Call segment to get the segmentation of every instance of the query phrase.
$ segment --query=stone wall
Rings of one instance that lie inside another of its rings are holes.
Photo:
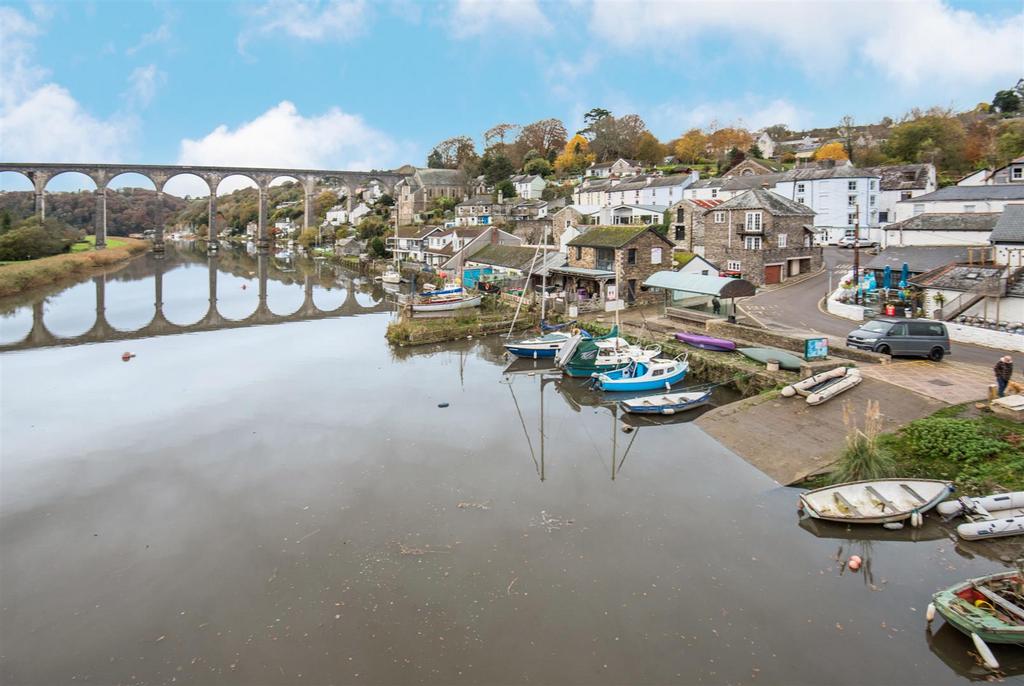
[[[730,339],[739,339],[769,347],[777,348],[802,355],[804,351],[804,344],[807,339],[821,337],[809,335],[794,335],[737,324],[731,324],[723,320],[708,320],[705,325],[707,331],[710,335]],[[830,344],[830,354],[851,360],[873,363],[887,363],[891,360],[891,356]]]
[[[741,234],[747,209],[725,210],[725,223],[712,222],[715,211],[720,211],[712,209],[705,214],[704,242],[706,259],[723,269],[728,269],[728,261],[739,261],[743,278],[758,286],[765,283],[765,264],[783,264],[782,279],[787,279],[788,259],[810,257],[810,266],[804,271],[815,271],[822,266],[822,249],[804,247],[805,231],[803,227],[810,218],[802,216],[773,216],[766,210],[762,210],[762,232],[758,234]],[[762,239],[762,249],[746,249],[744,240],[746,235],[760,235]],[[787,248],[778,248],[778,237],[781,233],[787,235]]]
[[[641,303],[662,302],[665,298],[661,292],[644,292],[640,288],[644,281],[657,271],[672,269],[672,246],[658,235],[650,231],[646,231],[635,238],[625,246],[616,251],[616,263],[620,288],[620,298],[626,299],[629,281],[635,280],[634,302]],[[661,248],[661,263],[652,263],[652,248]],[[627,263],[630,249],[636,249],[636,264]]]

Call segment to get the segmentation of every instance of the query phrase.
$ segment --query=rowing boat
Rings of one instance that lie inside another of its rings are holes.
[[[638,414],[655,414],[670,415],[694,409],[705,405],[710,401],[712,394],[712,389],[701,391],[687,391],[647,396],[620,401],[620,406],[627,412]]]
[[[936,506],[954,490],[953,482],[928,479],[876,479],[844,483],[812,490],[799,495],[801,508],[811,517],[840,522],[872,524],[881,524],[911,519],[911,523],[916,526],[921,522],[920,515]]]

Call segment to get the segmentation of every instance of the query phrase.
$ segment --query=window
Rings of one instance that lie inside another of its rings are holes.
[[[662,260],[662,247],[651,247],[651,264],[661,264]]]
[[[917,216],[924,213],[925,208],[924,204],[913,204],[913,216]]]
[[[857,181],[855,180],[852,180],[848,181],[848,190],[852,191],[856,191],[857,189]]]
[[[797,183],[796,186],[796,192],[799,193],[804,193],[805,191],[805,184],[803,183]]]
[[[716,188],[712,188],[711,191],[711,197],[714,199],[718,197],[718,189]]]
[[[745,216],[745,229],[748,231],[762,231],[762,213],[759,211],[754,211],[752,212],[747,212]]]
[[[787,246],[788,234],[778,234],[777,236],[778,248],[786,248]]]
[[[637,264],[637,251],[634,247],[627,250],[627,264],[633,265]]]
[[[880,211],[878,217],[880,222],[884,223],[889,221],[888,216],[888,211]]]
[[[762,247],[762,236],[746,236],[744,239],[744,248],[748,250],[760,250]]]
[[[1011,178],[1015,180],[1020,180],[1024,179],[1024,167],[1013,167],[1011,171]]]
[[[575,246],[575,259],[578,260],[582,260],[582,246]]]
[[[907,323],[895,323],[889,330],[889,335],[896,336],[907,336]]]
[[[901,191],[900,196],[900,200],[908,200],[912,198],[912,192],[910,191]]]
[[[945,335],[942,324],[933,322],[908,322],[909,332],[911,336],[936,336],[940,337]]]
[[[873,191],[877,189],[877,181],[873,179],[872,178],[869,182],[869,188],[872,192]]]
[[[847,221],[848,225],[855,225],[857,222],[857,213],[849,213],[848,215],[848,219]]]
[[[798,203],[802,204],[806,204],[805,201],[805,197],[803,196],[796,196],[795,201]]]
[[[976,206],[972,204],[970,205],[964,205],[963,208],[963,212],[966,213],[974,213],[975,211]]]
[[[727,261],[726,266],[727,271],[736,272],[741,272],[741,261]]]
[[[857,195],[848,195],[848,206],[852,207],[856,205],[857,203]]]
[[[677,241],[685,240],[685,226],[678,226],[675,228],[674,239]]]
[[[713,213],[713,223],[725,223],[725,211],[717,211]]]

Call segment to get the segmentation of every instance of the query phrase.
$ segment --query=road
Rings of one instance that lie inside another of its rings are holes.
[[[741,306],[742,310],[766,326],[794,331],[819,333],[845,340],[846,335],[856,327],[857,323],[822,312],[818,306],[819,302],[827,293],[852,266],[853,251],[827,247],[824,252],[825,270],[806,280],[793,285],[766,291],[744,301]],[[955,342],[952,346],[952,359],[966,363],[991,367],[1004,352],[996,349]]]

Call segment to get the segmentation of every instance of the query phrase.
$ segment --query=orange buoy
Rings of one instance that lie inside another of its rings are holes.
[[[860,556],[856,555],[851,555],[849,559],[847,564],[848,568],[854,571],[858,570],[862,564],[862,560]]]
[[[128,352],[124,352],[121,357],[122,360],[126,362],[130,360],[131,358],[135,356],[133,353]]]

